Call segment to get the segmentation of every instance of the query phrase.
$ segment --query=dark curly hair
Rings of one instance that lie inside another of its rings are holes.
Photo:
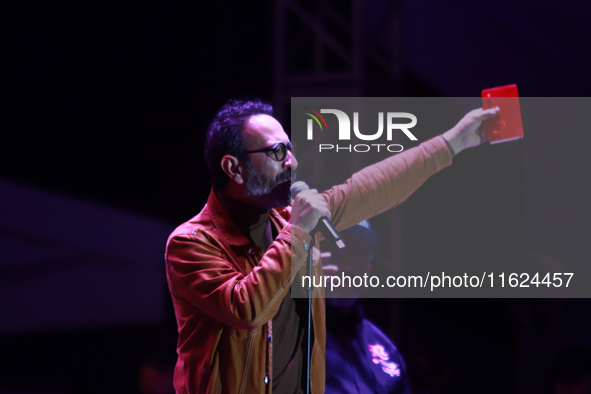
[[[244,149],[243,133],[245,124],[251,116],[262,114],[273,116],[273,108],[271,104],[260,99],[232,99],[225,103],[220,109],[208,127],[207,135],[205,140],[204,153],[205,162],[207,167],[214,187],[218,190],[224,187],[228,183],[229,179],[220,166],[221,159],[225,155],[239,156]]]

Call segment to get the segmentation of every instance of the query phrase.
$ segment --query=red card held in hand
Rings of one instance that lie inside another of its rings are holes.
[[[488,141],[492,144],[520,139],[524,137],[518,91],[516,84],[491,88],[482,90],[483,109],[499,107],[500,111],[498,117],[485,123],[487,133]]]

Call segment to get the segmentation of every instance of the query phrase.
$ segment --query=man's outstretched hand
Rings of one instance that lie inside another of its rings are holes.
[[[499,107],[488,109],[477,108],[468,113],[451,129],[442,134],[453,150],[453,154],[457,154],[465,149],[481,145],[487,140],[484,124],[486,120],[495,118],[499,113]]]

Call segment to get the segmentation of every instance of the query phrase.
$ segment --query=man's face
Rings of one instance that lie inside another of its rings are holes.
[[[288,151],[284,159],[279,162],[271,152],[262,152],[250,153],[244,158],[245,170],[244,196],[248,199],[250,203],[261,208],[276,208],[288,206],[290,199],[291,174],[297,167],[297,162],[294,156]],[[244,134],[246,151],[256,150],[268,148],[280,143],[289,143],[289,139],[279,122],[273,117],[266,115],[256,115],[251,117],[245,126]]]

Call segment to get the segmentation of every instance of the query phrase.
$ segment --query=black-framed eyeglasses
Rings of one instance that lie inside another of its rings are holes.
[[[286,143],[280,142],[270,147],[256,150],[246,151],[242,153],[246,154],[263,152],[273,159],[277,161],[283,161],[287,155],[287,151],[292,151],[292,146],[291,142]]]

